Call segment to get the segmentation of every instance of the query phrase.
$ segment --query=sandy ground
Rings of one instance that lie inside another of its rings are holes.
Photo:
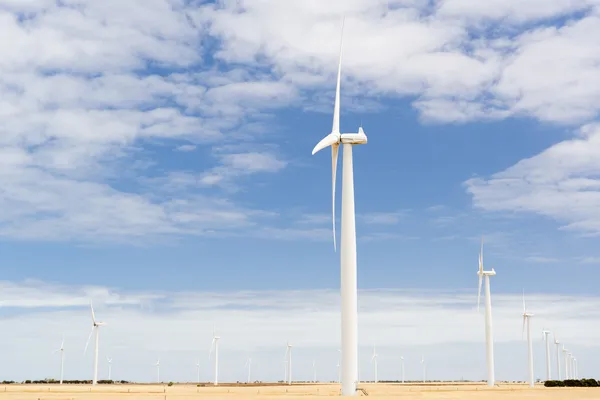
[[[179,384],[171,387],[156,384],[152,385],[99,385],[93,388],[89,385],[12,385],[0,386],[0,399],[23,400],[88,400],[121,399],[133,400],[142,399],[180,400],[193,399],[246,399],[250,400],[267,399],[314,399],[339,395],[339,385],[328,384],[236,387],[197,387],[191,384]],[[433,399],[437,400],[480,399],[500,400],[507,399],[523,400],[538,399],[562,399],[566,400],[589,399],[600,399],[600,388],[545,388],[541,385],[530,389],[526,385],[502,384],[492,390],[481,384],[439,384],[435,385],[391,384],[361,384],[360,387],[365,389],[369,396],[384,399]]]

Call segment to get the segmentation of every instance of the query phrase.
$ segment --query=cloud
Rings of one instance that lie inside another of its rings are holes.
[[[57,285],[41,282],[5,282],[0,283],[0,318],[4,325],[12,327],[0,332],[0,348],[12,365],[0,365],[0,372],[7,379],[39,378],[53,376],[58,372],[56,358],[51,352],[65,335],[65,378],[82,379],[91,376],[92,358],[81,355],[91,326],[88,301],[93,299],[97,318],[107,323],[100,331],[100,360],[112,356],[114,377],[151,382],[155,371],[151,366],[158,356],[161,360],[161,375],[167,380],[194,380],[196,375],[195,363],[200,359],[202,379],[207,381],[212,375],[208,355],[213,325],[220,336],[220,360],[222,381],[240,380],[244,375],[243,363],[249,354],[257,365],[256,378],[266,380],[281,380],[281,363],[287,340],[294,344],[294,367],[297,379],[312,375],[312,360],[316,359],[321,379],[335,380],[339,339],[339,290],[249,291],[233,292],[125,291],[112,288]],[[375,342],[380,356],[380,378],[393,378],[397,372],[397,359],[403,354],[407,360],[407,379],[418,379],[421,353],[429,360],[431,379],[482,379],[484,360],[483,314],[476,312],[476,295],[470,292],[454,291],[387,290],[360,290],[359,295],[360,365],[363,380],[370,377],[370,353]],[[532,294],[527,296],[528,308],[535,313],[534,329],[548,328],[574,352],[588,371],[594,370],[599,352],[594,334],[598,329],[600,299],[596,297]],[[526,375],[526,347],[521,338],[521,294],[495,293],[493,300],[498,379],[523,379]],[[536,360],[542,360],[543,348],[540,335],[535,341]],[[536,374],[543,374],[543,362],[536,362]],[[106,363],[101,361],[100,376],[104,376]]]
[[[487,178],[472,178],[465,182],[467,190],[473,197],[473,202],[476,207],[489,211],[502,211],[538,214],[555,220],[563,224],[563,228],[589,234],[600,234],[600,181],[598,177],[600,165],[596,155],[600,149],[600,125],[587,125],[580,129],[578,138],[563,141],[550,147],[539,154],[523,160],[512,166]]]
[[[182,145],[175,148],[176,151],[187,152],[191,152],[197,149],[197,146],[189,144],[185,145]]]
[[[560,261],[560,259],[552,257],[534,256],[529,256],[525,258],[525,261],[535,263],[544,263],[542,264],[551,263],[556,263]]]

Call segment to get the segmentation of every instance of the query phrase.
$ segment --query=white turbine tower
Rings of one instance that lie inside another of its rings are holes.
[[[340,133],[340,92],[342,49],[343,40],[341,40],[338,68],[333,120],[331,133],[319,142],[312,151],[312,155],[325,148],[331,146],[332,150],[332,205],[334,249],[336,248],[335,225],[335,195],[337,162],[339,145],[343,144],[343,156],[342,167],[343,171],[342,186],[341,250],[340,254],[341,274],[341,339],[342,345],[341,376],[342,396],[355,396],[358,376],[357,303],[357,277],[355,213],[354,198],[353,158],[352,153],[353,145],[366,144],[367,138],[361,126],[356,133]],[[342,38],[343,36],[343,22],[342,24]]]
[[[401,363],[401,382],[404,383],[405,381],[405,370],[404,357],[402,356],[400,357]]]
[[[378,371],[377,367],[378,367],[377,363],[377,359],[378,355],[377,356],[375,345],[373,349],[373,354],[371,360],[373,362],[374,370],[374,383],[378,383]]]
[[[53,353],[59,352],[60,351],[61,362],[60,363],[60,384],[64,383],[63,382],[64,361],[64,334],[63,336],[60,348],[54,351]]]
[[[422,356],[421,365],[422,363],[423,377],[423,383],[427,382],[426,381],[426,366],[424,358],[424,356]]]
[[[560,342],[556,339],[556,336],[554,336],[554,341],[556,352],[556,360],[557,374],[558,380],[561,380],[560,358],[560,350],[559,346]]]
[[[480,305],[481,289],[484,277],[485,279],[485,325],[486,347],[487,373],[488,373],[487,380],[488,386],[492,387],[495,385],[494,356],[493,338],[492,317],[490,282],[490,276],[495,276],[496,274],[493,268],[489,271],[484,271],[483,264],[483,237],[482,235],[481,248],[479,256],[479,269],[477,273],[479,277],[478,296],[478,312]]]
[[[197,369],[197,383],[200,383],[200,362],[199,359],[196,365]]]
[[[288,385],[292,385],[292,357],[291,350],[292,346],[288,341],[286,348],[286,354],[285,352],[287,362],[286,367],[287,367],[286,372],[287,370],[287,379]]]
[[[550,346],[549,335],[551,332],[544,329],[542,332],[544,337],[545,342],[546,358],[546,380],[551,380],[551,369],[550,362],[551,364],[550,350]]]
[[[215,334],[215,329],[213,326],[213,337],[211,345],[209,352],[209,361],[212,354],[213,348],[214,348],[215,357],[214,362],[214,385],[218,385],[218,340],[221,338]]]
[[[246,361],[244,365],[244,368],[248,367],[247,377],[247,381],[248,385],[250,383],[251,375],[251,358],[249,357]]]
[[[534,380],[533,357],[533,352],[531,332],[531,323],[530,318],[535,314],[528,313],[526,309],[524,291],[523,292],[523,315],[522,313],[523,318],[522,333],[524,333],[525,329],[525,324],[527,324],[527,331],[528,353],[528,359],[529,381],[529,386],[534,388]]]
[[[569,379],[575,379],[574,370],[572,360],[573,358],[572,353],[569,352],[568,354],[569,366],[569,373],[570,371]]]
[[[573,358],[573,363],[574,375],[574,379],[579,379],[578,371],[577,366],[577,359],[575,358]]]
[[[313,368],[313,383],[316,383],[317,381],[316,364],[314,359],[312,364]]]
[[[108,369],[108,378],[109,382],[111,380],[112,366],[112,358],[107,357]]]
[[[338,356],[337,364],[338,382],[339,383],[341,383],[341,373],[340,364],[341,351],[342,350],[338,349],[338,353],[340,353]]]
[[[568,355],[567,357],[568,350],[566,349],[565,348],[563,343],[563,347],[562,350],[565,363],[565,379],[570,379],[570,374],[568,360]]]
[[[92,385],[96,385],[97,383],[98,368],[99,334],[99,327],[107,324],[103,323],[105,322],[100,322],[96,321],[93,306],[90,302],[92,320],[93,324],[92,329],[86,343],[84,351],[84,356],[86,352],[92,335],[95,334],[95,342],[94,357],[93,376]]]
[[[160,359],[158,359],[156,363],[156,364],[153,365],[156,366],[157,370],[157,383],[160,383]]]

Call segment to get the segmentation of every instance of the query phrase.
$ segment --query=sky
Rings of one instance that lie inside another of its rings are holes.
[[[406,379],[422,379],[420,359],[425,358],[429,379],[486,379],[483,312],[477,312],[477,263],[480,237],[485,236],[484,266],[498,273],[491,279],[497,380],[527,380],[526,343],[522,336],[523,290],[532,319],[535,376],[545,378],[543,328],[548,329],[578,358],[580,375],[592,377],[600,367],[598,271],[600,251],[600,145],[600,0],[235,0],[209,1],[163,0],[0,0],[0,214],[0,355],[0,380],[58,378],[61,360],[55,351],[65,336],[65,379],[92,379],[92,353],[83,351],[91,326],[89,303],[93,301],[98,319],[107,323],[100,331],[100,380],[107,375],[106,356],[113,359],[113,378],[148,382],[155,379],[154,363],[160,358],[162,380],[195,381],[199,362],[202,381],[213,379],[209,352],[214,326],[220,338],[220,382],[246,379],[245,360],[252,358],[252,379],[283,380],[286,342],[293,344],[294,379],[311,379],[314,360],[319,380],[336,380],[340,342],[339,253],[334,251],[331,229],[331,164],[328,151],[311,156],[313,146],[330,131],[342,18],[345,14],[341,101],[341,131],[354,132],[362,124],[369,144],[354,148],[359,304],[360,379],[373,379],[372,351],[377,346],[379,380],[400,378],[400,356],[406,358]],[[341,178],[338,172],[337,221],[339,239]]]

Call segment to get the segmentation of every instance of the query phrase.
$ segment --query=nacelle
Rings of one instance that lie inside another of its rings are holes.
[[[346,144],[354,144],[352,145],[361,144],[366,144],[367,142],[367,137],[362,128],[363,127],[360,127],[358,133],[347,133],[341,134],[341,143]]]

